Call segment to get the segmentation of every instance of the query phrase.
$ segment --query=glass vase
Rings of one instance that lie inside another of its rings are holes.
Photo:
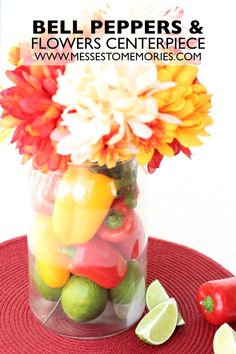
[[[69,165],[64,173],[54,172],[42,173],[32,169],[30,177],[31,197],[31,209],[30,226],[28,235],[29,257],[29,296],[30,306],[35,316],[46,326],[57,333],[71,337],[86,338],[106,337],[126,330],[139,320],[143,313],[145,306],[145,287],[147,256],[147,240],[144,230],[143,222],[144,208],[142,191],[144,185],[138,185],[137,173],[138,169],[135,159],[119,163],[114,168],[100,167],[96,164],[86,165]]]

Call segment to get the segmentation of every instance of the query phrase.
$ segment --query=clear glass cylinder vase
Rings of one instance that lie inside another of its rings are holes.
[[[142,219],[145,208],[143,203],[144,199],[142,194],[143,184],[138,186],[137,165],[135,159],[118,164],[113,168],[100,167],[96,164],[79,166],[71,164],[64,173],[50,172],[45,174],[32,169],[30,177],[31,195],[31,211],[30,226],[28,235],[29,257],[29,291],[30,307],[37,318],[50,329],[62,335],[81,338],[93,338],[109,336],[124,331],[138,321],[143,313],[145,305],[145,286],[147,259],[147,242]]]

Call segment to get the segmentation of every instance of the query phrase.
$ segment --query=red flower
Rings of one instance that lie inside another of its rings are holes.
[[[148,171],[150,174],[155,172],[156,169],[159,168],[164,156],[156,149],[155,149],[151,160],[148,164]],[[173,142],[168,144],[173,150],[175,155],[180,154],[178,153],[183,152],[187,157],[191,158],[191,152],[189,148],[184,147],[175,139],[174,138]]]
[[[174,139],[172,143],[169,143],[169,144],[172,148],[174,152],[174,155],[178,155],[181,151],[182,152],[188,157],[191,158],[191,153],[190,149],[183,146],[175,139]]]
[[[155,172],[156,169],[159,168],[164,156],[156,149],[155,149],[151,160],[150,161],[147,166],[148,170],[148,171],[150,174]]]
[[[50,134],[58,125],[61,119],[61,114],[64,107],[53,102],[52,98],[57,89],[57,77],[59,73],[64,71],[64,66],[49,66],[32,64],[31,66],[20,66],[12,71],[7,71],[7,77],[16,85],[4,90],[0,94],[0,104],[3,109],[3,113],[0,125],[6,128],[15,128],[11,143],[16,143],[16,146],[23,157],[23,163],[33,157],[33,164],[35,168],[43,171],[52,170],[65,169],[69,157],[57,155],[54,143],[50,140]]]

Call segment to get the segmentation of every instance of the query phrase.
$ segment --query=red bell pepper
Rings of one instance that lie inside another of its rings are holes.
[[[211,281],[204,283],[199,289],[196,296],[196,300],[198,307],[205,318],[208,322],[214,325],[220,325],[224,323],[236,322],[236,277],[229,278]]]
[[[135,214],[136,222],[136,227],[133,231],[130,237],[125,240],[121,241],[121,242],[116,244],[116,247],[124,257],[126,259],[136,259],[140,256],[143,251],[145,247],[145,237],[144,228],[141,220],[137,214]]]
[[[137,223],[135,215],[136,215],[134,211],[126,206],[122,200],[117,200],[112,204],[111,208],[102,225],[96,234],[102,239],[114,243],[118,243],[129,238],[132,234],[136,227],[136,223]]]
[[[79,276],[83,276],[88,278],[104,288],[110,289],[116,287],[125,277],[127,268],[127,264],[125,260],[122,256],[113,246],[106,242],[97,238],[93,238],[89,242],[72,246],[63,250],[69,257],[69,269],[71,273]]]

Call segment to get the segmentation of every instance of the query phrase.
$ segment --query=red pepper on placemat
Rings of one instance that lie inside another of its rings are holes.
[[[220,325],[227,322],[228,323],[236,321],[236,277],[229,278],[211,281],[205,283],[199,288],[197,293],[196,300],[198,307],[203,315],[208,322],[214,325]]]

